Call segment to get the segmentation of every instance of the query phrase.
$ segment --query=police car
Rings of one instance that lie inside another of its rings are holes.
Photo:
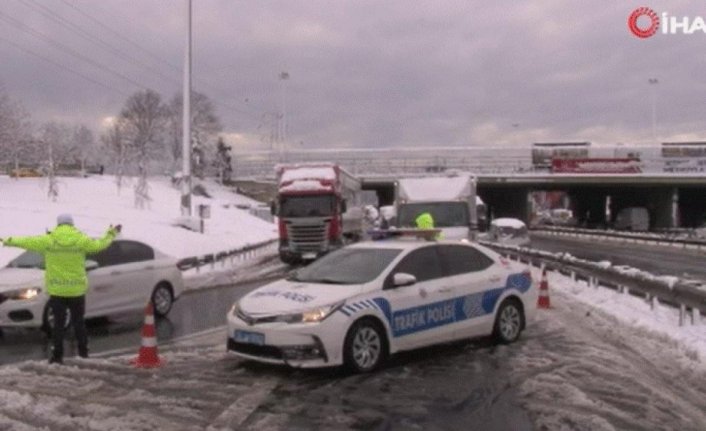
[[[401,240],[362,242],[340,249],[297,271],[289,277],[254,290],[235,303],[227,315],[229,335],[227,347],[230,352],[247,359],[296,367],[320,367],[344,365],[356,372],[369,372],[380,366],[389,355],[397,352],[460,339],[492,335],[502,344],[515,341],[536,312],[537,289],[527,269],[478,244],[446,241],[409,241]]]

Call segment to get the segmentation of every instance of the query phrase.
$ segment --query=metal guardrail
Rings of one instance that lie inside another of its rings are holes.
[[[691,249],[701,251],[706,249],[706,239],[682,238],[674,238],[677,233],[671,230],[664,233],[655,233],[643,232],[645,233],[612,231],[589,229],[566,228],[556,227],[533,227],[530,231],[549,233],[561,236],[595,237],[613,239],[619,239],[629,243],[649,243],[673,246],[678,245],[685,249]]]
[[[235,249],[180,259],[177,263],[177,267],[182,271],[184,271],[195,268],[198,272],[202,266],[211,265],[213,269],[219,261],[223,267],[229,259],[233,265],[237,261],[244,261],[250,259],[259,255],[262,250],[278,241],[277,239],[273,239]]]
[[[684,326],[690,313],[692,325],[699,321],[699,313],[706,316],[706,287],[699,287],[681,280],[671,284],[664,280],[638,270],[627,272],[621,267],[606,267],[600,263],[588,261],[565,255],[557,255],[539,250],[501,245],[484,241],[483,244],[510,258],[514,258],[518,260],[534,266],[540,266],[569,276],[574,280],[586,280],[590,286],[596,287],[601,286],[609,287],[626,294],[639,294],[650,300],[653,309],[656,305],[656,301],[679,308],[679,325]]]

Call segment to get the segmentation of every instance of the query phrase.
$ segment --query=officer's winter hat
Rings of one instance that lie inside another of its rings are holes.
[[[72,216],[69,214],[62,214],[57,217],[57,225],[72,225],[74,224]]]

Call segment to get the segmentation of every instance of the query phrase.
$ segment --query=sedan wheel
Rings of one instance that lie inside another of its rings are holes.
[[[154,313],[159,317],[163,317],[167,315],[171,309],[173,302],[173,297],[172,292],[170,286],[165,283],[161,283],[155,287],[152,296],[152,301],[154,308]]]
[[[369,321],[359,321],[350,329],[346,338],[344,355],[346,364],[352,371],[361,373],[371,371],[377,368],[383,361],[385,354],[385,338],[378,326]]]
[[[506,301],[501,306],[496,318],[494,330],[494,335],[497,340],[502,343],[510,343],[516,341],[522,330],[524,317],[521,309],[516,301]]]

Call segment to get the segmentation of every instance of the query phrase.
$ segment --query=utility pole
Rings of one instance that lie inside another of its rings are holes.
[[[280,144],[280,161],[286,161],[286,136],[287,132],[286,113],[286,94],[285,81],[289,79],[289,74],[285,70],[279,74],[281,93],[280,134],[279,132]]]
[[[657,99],[656,94],[657,84],[659,83],[658,79],[654,78],[649,78],[648,83],[651,89],[652,109],[652,131],[653,141],[657,144],[656,123],[656,103]]]
[[[192,21],[191,17],[192,7],[192,0],[186,0],[187,12],[187,30],[184,63],[183,102],[183,111],[182,156],[183,160],[182,181],[181,212],[182,216],[192,216],[191,197],[191,108],[190,104],[191,98],[191,33]]]

